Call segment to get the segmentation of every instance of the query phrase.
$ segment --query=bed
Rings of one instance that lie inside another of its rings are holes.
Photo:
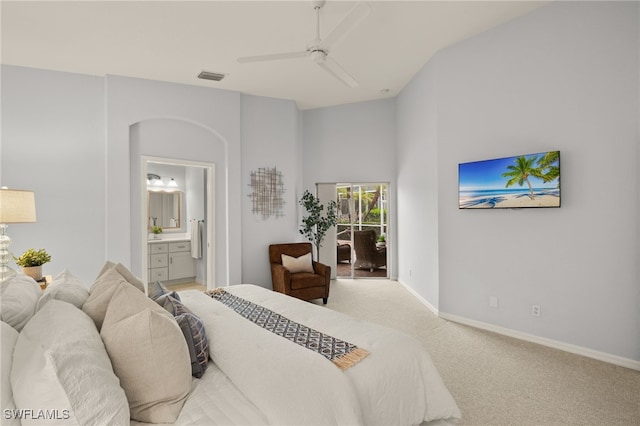
[[[343,370],[320,354],[257,325],[212,296],[195,290],[177,292],[182,304],[201,320],[208,342],[209,361],[201,378],[191,378],[176,387],[187,386],[186,391],[176,396],[177,416],[173,421],[152,423],[187,425],[379,425],[454,424],[460,417],[460,412],[426,351],[413,339],[397,331],[352,318],[334,311],[250,284],[224,287],[224,293],[340,341],[364,350],[367,354]],[[134,404],[130,396],[117,354],[112,351],[110,339],[141,323],[139,311],[133,316],[114,319],[110,311],[106,315],[98,339],[85,311],[78,309],[88,303],[76,294],[74,302],[65,301],[64,291],[40,309],[35,309],[33,318],[22,324],[20,333],[8,329],[4,319],[15,320],[3,314],[3,389],[8,376],[13,389],[13,396],[3,391],[3,408],[40,408],[32,391],[27,395],[25,384],[39,377],[42,367],[28,373],[23,372],[25,362],[13,356],[13,366],[4,364],[12,340],[16,342],[15,354],[38,352],[20,340],[36,342],[41,346],[49,342],[53,352],[67,353],[70,349],[89,345],[91,356],[79,356],[75,362],[103,362],[97,374],[108,375],[100,381],[106,389],[90,383],[82,384],[83,375],[72,378],[74,391],[44,407],[68,415],[69,419],[59,419],[63,424],[112,423],[129,422],[129,415],[133,420]],[[182,357],[186,350],[180,347],[176,355],[170,354],[170,350],[157,350],[143,357],[146,364],[162,365],[161,369],[169,374],[182,368],[182,364],[174,360]],[[149,303],[140,299],[140,290],[120,280],[119,287],[111,297],[109,309],[116,309],[136,298],[138,305]],[[62,347],[61,340],[72,339],[65,330],[71,322],[78,330],[72,334],[81,336],[82,346],[77,341]],[[129,336],[126,363],[135,365],[136,348]],[[50,378],[57,390],[66,389],[60,367],[56,367],[58,377]],[[122,325],[132,318],[136,319],[111,336],[107,331],[111,323]],[[82,394],[83,385],[88,389],[82,403],[73,400],[73,394]],[[168,325],[167,315],[155,313],[153,317]],[[147,397],[155,391],[148,385],[142,391]],[[99,351],[103,342],[105,357],[92,354]],[[139,418],[130,422],[137,425],[148,424]],[[113,375],[103,367],[111,361]],[[110,392],[108,404],[101,392]],[[5,300],[5,283],[3,283],[3,312]],[[122,407],[122,400],[130,406]]]

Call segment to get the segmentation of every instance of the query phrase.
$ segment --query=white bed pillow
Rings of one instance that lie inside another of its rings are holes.
[[[190,355],[184,335],[173,316],[155,302],[128,284],[120,284],[113,295],[102,326],[101,335],[113,366],[114,371],[120,380],[129,402],[131,418],[142,422],[155,423],[174,423],[191,389],[191,366]]]
[[[22,418],[22,424],[76,424],[81,425],[96,424],[128,424],[130,415],[126,397],[112,368],[106,350],[91,318],[69,303],[51,299],[32,319],[19,335],[15,348],[11,378],[15,404],[18,409],[51,410],[55,415],[55,419]]]
[[[1,352],[0,358],[1,364],[1,375],[0,390],[2,410],[11,410],[16,408],[13,397],[10,380],[10,374],[12,366],[14,348],[19,334],[15,329],[5,322],[1,322],[0,334],[1,336],[1,344],[0,348]],[[20,425],[20,421],[16,417],[12,416],[7,417],[5,411],[2,414],[2,425]]]
[[[70,303],[81,310],[89,296],[89,292],[86,286],[78,278],[73,275],[66,269],[55,277],[46,289],[38,301],[36,308],[36,312],[40,310],[49,300],[61,300]]]
[[[287,269],[292,273],[306,272],[313,273],[314,271],[312,261],[311,252],[308,253],[297,258],[283,254],[281,255],[282,261],[283,266]]]
[[[82,286],[86,287],[84,283],[77,277],[70,272],[66,267],[65,269],[53,278],[51,283],[47,287],[47,288],[55,286],[62,284],[73,284]]]
[[[0,320],[4,321],[20,332],[34,314],[37,303],[42,294],[42,291],[39,284],[30,277],[18,273],[16,276],[10,279],[2,281],[0,285],[0,297],[1,301],[0,316]]]

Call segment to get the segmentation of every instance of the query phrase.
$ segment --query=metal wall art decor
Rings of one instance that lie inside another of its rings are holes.
[[[283,198],[284,188],[282,177],[282,173],[274,168],[260,168],[256,171],[251,172],[251,183],[252,193],[248,195],[252,202],[252,213],[261,215],[264,220],[272,216],[279,217],[284,216],[283,211],[283,207],[285,203]]]

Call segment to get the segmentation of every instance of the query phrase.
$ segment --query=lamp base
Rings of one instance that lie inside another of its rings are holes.
[[[12,278],[16,275],[16,271],[9,267],[8,264],[13,259],[13,255],[8,250],[11,244],[11,240],[6,232],[8,227],[6,224],[0,224],[0,281],[4,281],[6,279]]]
[[[17,272],[8,266],[4,265],[0,265],[0,282],[10,279],[16,276]]]

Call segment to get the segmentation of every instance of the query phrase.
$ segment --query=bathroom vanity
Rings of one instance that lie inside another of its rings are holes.
[[[148,282],[163,281],[170,281],[183,282],[195,279],[195,262],[191,254],[191,245],[190,240],[185,239],[183,240],[161,240],[148,242]]]

